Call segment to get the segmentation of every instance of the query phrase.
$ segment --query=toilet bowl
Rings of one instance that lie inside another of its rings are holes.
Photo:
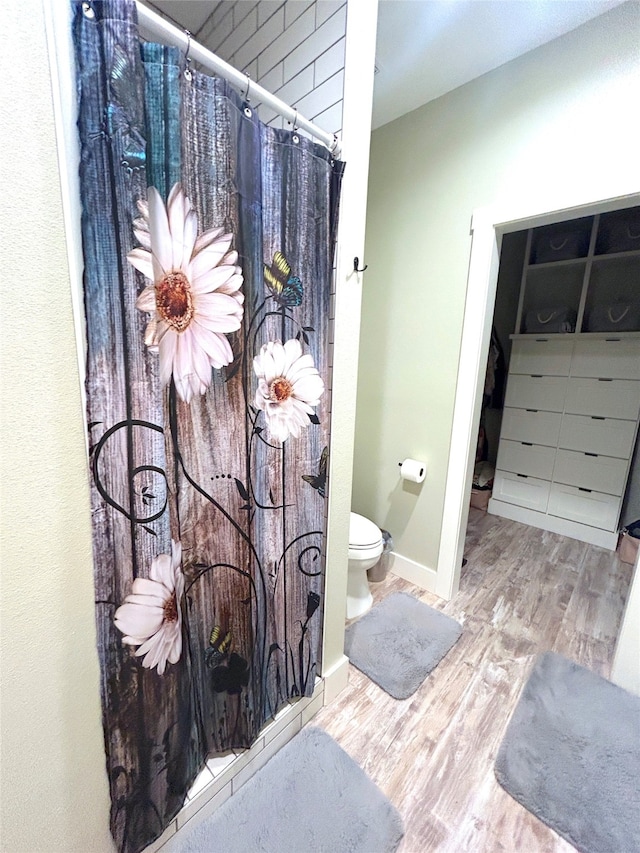
[[[379,560],[383,552],[383,539],[381,531],[373,522],[361,515],[351,512],[350,519],[348,566],[347,602],[346,615],[347,619],[353,619],[364,614],[371,607],[373,600],[367,577],[367,570],[373,567]]]

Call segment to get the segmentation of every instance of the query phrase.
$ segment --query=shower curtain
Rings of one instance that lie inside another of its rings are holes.
[[[78,84],[85,306],[87,329],[87,396],[97,630],[106,753],[111,797],[111,829],[119,850],[135,853],[156,838],[178,811],[207,754],[247,748],[283,704],[313,692],[320,654],[329,437],[328,334],[333,251],[342,167],[326,149],[292,132],[266,128],[225,82],[191,70],[178,49],[139,41],[135,5],[124,0],[76,4],[73,22]]]

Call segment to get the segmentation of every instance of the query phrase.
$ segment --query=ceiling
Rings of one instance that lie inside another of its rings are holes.
[[[589,20],[620,4],[625,0],[380,0],[379,4],[373,113],[373,128],[377,128],[513,59],[574,29]],[[148,4],[196,35],[217,6],[226,0],[148,0]],[[262,0],[273,4],[277,0]]]
[[[380,0],[379,6],[373,114],[373,128],[378,127],[556,38],[620,4],[624,0]]]
[[[183,28],[189,30],[196,38],[199,31],[218,6],[225,2],[225,0],[144,0],[145,4],[153,8],[172,20]],[[274,0],[265,0],[265,2],[274,2]]]

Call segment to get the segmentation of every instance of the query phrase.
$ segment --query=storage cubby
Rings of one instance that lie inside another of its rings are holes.
[[[599,222],[595,251],[596,255],[627,252],[632,251],[640,251],[640,208],[635,207],[609,213],[601,214]]]
[[[582,332],[621,332],[640,331],[640,252],[635,254],[627,253],[621,255],[607,254],[593,259],[582,326]]]
[[[533,265],[585,258],[588,254],[594,221],[594,217],[584,217],[582,218],[533,229],[529,255],[529,263]]]
[[[520,332],[524,334],[571,332],[575,331],[583,286],[586,264],[586,260],[578,261],[573,260],[530,266],[524,285]]]
[[[634,207],[530,229],[528,233],[515,334],[624,334],[640,332],[640,207]]]

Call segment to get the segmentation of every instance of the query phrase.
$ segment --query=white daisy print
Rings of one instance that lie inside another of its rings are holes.
[[[159,555],[152,561],[149,578],[134,578],[131,592],[114,614],[115,625],[124,635],[122,643],[139,646],[135,654],[143,657],[142,665],[147,668],[156,668],[159,675],[164,673],[167,662],[175,663],[180,659],[182,650],[182,621],[181,602],[184,591],[184,576],[181,569],[181,544],[172,541],[172,553]]]
[[[138,297],[136,307],[152,316],[145,332],[145,344],[159,353],[160,378],[164,386],[173,378],[178,396],[188,404],[194,395],[205,393],[212,380],[212,368],[220,368],[231,363],[234,357],[226,335],[240,328],[243,316],[242,271],[237,264],[238,253],[230,250],[233,234],[223,234],[221,228],[209,230],[198,236],[197,215],[180,185],[174,184],[165,207],[158,191],[152,187],[148,189],[148,202],[137,202],[141,216],[134,221],[134,234],[141,245],[128,253],[128,261],[152,282]]]
[[[324,391],[324,383],[313,363],[311,354],[303,354],[299,339],[290,339],[283,344],[279,341],[271,341],[264,345],[253,361],[254,371],[259,381],[254,402],[255,407],[265,413],[268,430],[271,437],[283,441],[290,435],[296,437],[310,424],[309,415],[314,414],[313,406],[317,406]]]

